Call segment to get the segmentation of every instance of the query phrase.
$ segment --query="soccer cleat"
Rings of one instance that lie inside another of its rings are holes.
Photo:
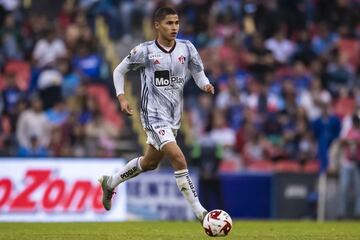
[[[109,176],[103,175],[102,177],[98,179],[98,180],[101,185],[103,193],[102,202],[104,207],[108,212],[111,208],[111,201],[112,197],[115,192],[112,190],[115,190],[107,187],[107,183],[109,178]]]
[[[209,211],[204,211],[202,214],[201,218],[198,218],[198,220],[199,220],[202,225],[204,220],[204,219],[206,215],[208,212]]]

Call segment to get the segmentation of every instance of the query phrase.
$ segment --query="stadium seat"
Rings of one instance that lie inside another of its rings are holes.
[[[312,161],[308,161],[304,166],[304,172],[309,173],[315,173],[319,172],[320,168],[320,165],[318,160],[310,160]]]
[[[338,43],[339,51],[341,55],[346,57],[347,58],[349,63],[355,68],[357,67],[360,62],[360,42],[356,40],[350,39],[341,39]]]
[[[30,64],[25,61],[16,60],[12,60],[7,62],[4,69],[5,73],[14,73],[16,76],[16,80],[17,86],[21,89],[19,90],[25,91],[28,89],[30,78]]]
[[[257,161],[249,162],[251,163],[247,166],[247,170],[251,171],[266,172],[270,172],[274,170],[274,165],[271,161],[265,160],[260,160],[262,161]]]
[[[300,172],[301,168],[299,164],[294,160],[283,160],[278,162],[277,163],[276,161],[274,170],[277,172]]]
[[[90,84],[87,88],[88,93],[98,101],[101,111],[101,112],[105,118],[106,119],[112,123],[116,127],[120,129],[123,127],[123,119],[122,119],[120,114],[117,113],[115,102],[114,100],[110,98],[108,90],[105,85],[97,84]]]
[[[239,170],[239,163],[237,161],[233,160],[223,160],[220,162],[219,171],[224,173],[226,172],[230,173],[228,172],[235,172]]]

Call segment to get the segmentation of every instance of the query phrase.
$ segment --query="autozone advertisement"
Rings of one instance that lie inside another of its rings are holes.
[[[0,159],[0,221],[108,221],[121,221],[126,219],[126,183],[117,188],[112,210],[107,212],[103,208],[101,201],[102,193],[101,188],[97,180],[99,176],[106,174],[112,174],[124,165],[124,160],[85,159]]]

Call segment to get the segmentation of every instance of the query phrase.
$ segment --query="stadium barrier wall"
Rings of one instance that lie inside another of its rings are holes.
[[[171,169],[162,169],[142,174],[135,178],[131,179],[127,182],[128,218],[130,220],[193,220],[195,216],[188,204],[177,187],[173,172]],[[197,189],[198,175],[196,169],[190,169],[190,176],[195,187]]]
[[[27,222],[38,221],[42,222],[57,221],[122,221],[126,220],[126,184],[122,185],[117,189],[117,193],[113,202],[113,210],[108,212],[104,210],[101,201],[101,189],[97,181],[98,177],[104,174],[111,174],[123,166],[125,161],[117,159],[116,161],[103,159],[80,159],[76,158],[62,159],[54,159],[50,158],[38,159],[25,159],[8,158],[4,159],[0,159],[0,221],[16,221]]]
[[[193,220],[194,216],[190,208],[178,189],[171,169],[163,169],[145,173],[121,185],[117,188],[112,210],[108,212],[103,209],[101,202],[101,190],[96,178],[104,174],[112,174],[121,168],[126,162],[121,159],[80,159],[76,158],[62,159],[51,158],[35,159],[3,158],[0,162],[0,221],[96,221],[154,220]],[[285,218],[308,218],[315,214],[312,205],[316,199],[310,200],[315,190],[317,176],[308,174],[254,173],[243,172],[241,173],[220,175],[221,187],[221,196],[223,200],[223,206],[214,204],[213,208],[223,208],[234,218],[252,218],[256,219]],[[198,172],[191,168],[190,174],[196,188],[198,185]],[[201,189],[197,191],[201,193]]]
[[[224,174],[220,175],[222,196],[224,204],[223,208],[234,218],[253,219],[309,219],[314,219],[316,215],[316,204],[317,198],[316,193],[317,175],[304,173],[264,173],[242,172],[234,174]],[[218,206],[213,206],[213,208],[218,208]]]

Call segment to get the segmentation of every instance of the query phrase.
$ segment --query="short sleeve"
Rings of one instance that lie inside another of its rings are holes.
[[[203,64],[200,56],[194,45],[189,41],[187,41],[187,45],[189,50],[190,59],[189,60],[189,69],[192,75],[200,72],[204,70]]]
[[[126,58],[126,63],[128,64],[129,68],[129,70],[135,70],[141,67],[145,66],[145,48],[143,44],[139,44],[131,50],[129,54]]]

